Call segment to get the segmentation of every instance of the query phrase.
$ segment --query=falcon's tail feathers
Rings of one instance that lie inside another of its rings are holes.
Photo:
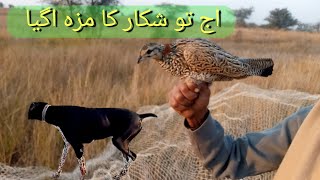
[[[272,75],[273,69],[273,65],[269,67],[262,70],[262,74],[261,72],[260,76],[267,77],[267,76]]]
[[[142,119],[149,117],[156,117],[158,116],[152,113],[147,113],[145,114],[138,114],[138,116]]]
[[[250,75],[256,75],[266,77],[272,74],[273,70],[273,68],[274,64],[272,59],[270,58],[261,58],[257,59],[239,59],[244,63],[245,63],[250,65],[251,72],[250,70]]]

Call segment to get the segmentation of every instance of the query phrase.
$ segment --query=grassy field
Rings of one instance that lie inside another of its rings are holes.
[[[56,168],[63,145],[62,139],[54,127],[44,123],[27,121],[26,112],[31,101],[45,101],[51,104],[64,104],[94,107],[123,107],[137,110],[140,106],[154,104],[162,104],[167,102],[167,93],[177,80],[166,73],[155,62],[145,63],[138,66],[136,62],[140,47],[145,43],[151,41],[169,42],[171,40],[129,39],[115,39],[109,40],[93,39],[89,40],[69,39],[50,40],[46,39],[19,39],[9,38],[5,33],[4,28],[0,29],[0,148],[0,161],[7,164],[21,166],[38,165]],[[238,56],[251,57],[272,57],[275,63],[274,74],[269,78],[251,77],[240,81],[245,83],[254,84],[262,88],[293,89],[313,93],[320,93],[320,34],[305,33],[258,29],[237,29],[233,36],[227,39],[214,40],[225,49]],[[96,155],[104,149],[107,140],[100,140],[85,146],[85,154],[87,159]],[[211,85],[213,94],[238,82],[232,81],[230,82],[218,82]],[[72,169],[77,164],[72,151],[72,155],[68,156],[65,169]]]

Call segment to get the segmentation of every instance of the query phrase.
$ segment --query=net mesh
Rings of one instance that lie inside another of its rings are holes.
[[[148,118],[143,121],[143,128],[139,135],[130,143],[130,149],[137,154],[137,159],[131,162],[127,172],[121,179],[127,180],[144,179],[198,179],[215,179],[211,173],[204,168],[200,160],[195,156],[185,128],[183,125],[183,118],[176,113],[167,104],[160,106],[145,106],[140,109],[138,113],[151,112],[157,114],[159,118]],[[243,135],[248,132],[257,131],[272,127],[284,118],[300,108],[314,103],[318,100],[320,96],[291,90],[267,90],[244,84],[239,83],[211,97],[210,101],[209,108],[213,117],[219,121],[225,129],[225,133],[238,137]],[[122,155],[110,142],[104,152],[95,158],[87,161],[87,179],[111,179],[119,173],[124,166]],[[0,164],[0,179],[49,179],[54,171],[41,167],[36,167],[18,168]],[[63,172],[60,179],[80,179],[79,169],[75,168],[74,172]],[[259,175],[245,178],[252,180],[263,180],[272,179],[275,172],[270,172]]]

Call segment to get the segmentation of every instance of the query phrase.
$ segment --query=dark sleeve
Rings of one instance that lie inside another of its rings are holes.
[[[274,127],[260,132],[249,133],[239,138],[234,139],[230,136],[224,134],[224,129],[220,124],[209,115],[203,124],[197,129],[193,131],[189,130],[188,129],[192,144],[196,153],[203,161],[205,167],[210,170],[217,177],[229,177],[235,179],[259,174],[277,169],[281,162],[297,131],[305,118],[312,108],[314,106],[309,106],[299,110],[295,113],[284,119],[284,120]],[[185,124],[188,128],[186,120]]]

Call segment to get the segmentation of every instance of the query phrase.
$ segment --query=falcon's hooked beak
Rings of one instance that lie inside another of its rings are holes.
[[[137,63],[138,65],[143,59],[143,57],[141,56],[139,56]]]
[[[147,56],[139,56],[137,63],[138,64],[142,62],[151,60],[154,58]]]

